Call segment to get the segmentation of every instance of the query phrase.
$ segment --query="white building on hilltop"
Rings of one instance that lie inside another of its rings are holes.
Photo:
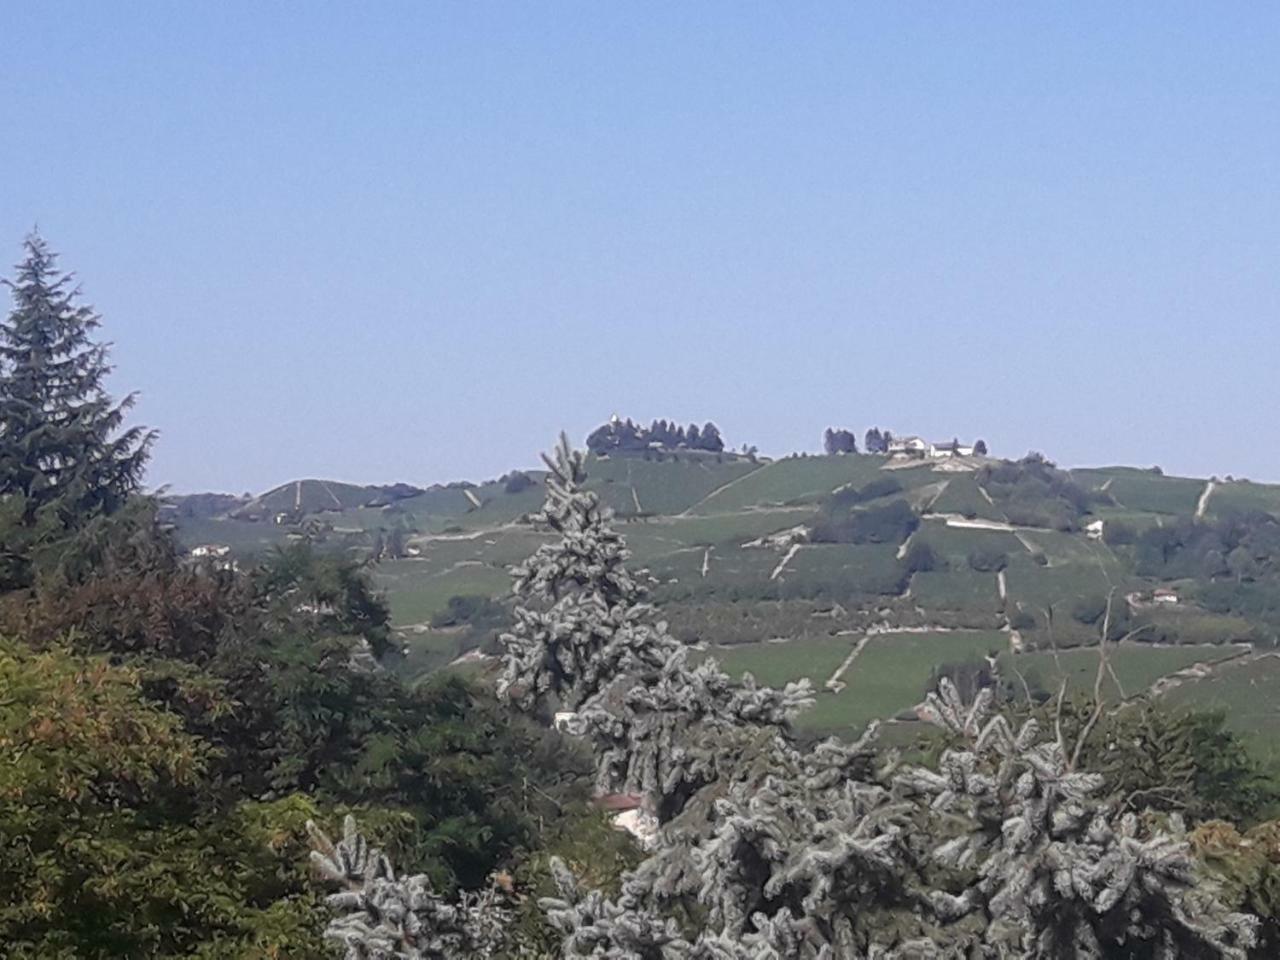
[[[917,436],[892,438],[888,443],[887,452],[890,457],[901,459],[919,459],[940,460],[955,457],[968,457],[974,455],[974,445],[961,444],[956,440],[939,443],[931,443]]]

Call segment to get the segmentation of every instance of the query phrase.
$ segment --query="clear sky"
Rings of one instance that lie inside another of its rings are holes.
[[[1280,5],[1269,3],[475,3],[2,3],[0,12],[0,243],[14,263],[24,233],[37,222],[102,314],[117,366],[112,388],[141,390],[137,419],[162,430],[149,480],[179,489],[257,490],[305,475],[363,481],[479,479],[532,463],[562,427],[577,439],[611,414],[718,422],[731,445],[751,441],[767,454],[817,448],[827,424],[988,441],[994,452],[1017,456],[1035,447],[1063,464],[1118,462],[1280,481]]]

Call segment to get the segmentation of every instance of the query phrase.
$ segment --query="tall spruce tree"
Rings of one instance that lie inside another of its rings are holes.
[[[533,517],[535,523],[557,537],[542,546],[525,562],[513,568],[513,590],[519,602],[514,629],[501,638],[506,648],[505,669],[499,684],[499,692],[527,709],[578,708],[620,675],[640,666],[660,667],[680,645],[664,631],[650,628],[642,583],[625,567],[628,551],[612,524],[612,513],[593,491],[585,490],[585,458],[562,435],[554,457],[548,458],[547,497],[543,510]]]
[[[0,532],[0,589],[26,586],[33,580],[40,554],[85,530],[94,519],[118,512],[138,488],[154,434],[140,427],[124,428],[125,415],[135,399],[132,394],[117,402],[104,389],[110,369],[107,346],[92,337],[101,320],[91,307],[81,302],[74,275],[58,269],[56,256],[35,232],[24,240],[24,255],[13,280],[6,280],[14,305],[0,327]]]

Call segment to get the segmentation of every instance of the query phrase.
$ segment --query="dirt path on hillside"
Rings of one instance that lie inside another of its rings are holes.
[[[322,485],[336,506],[340,511],[344,509],[344,506],[341,500],[336,495],[327,481],[321,481]]]
[[[1195,518],[1203,518],[1211,495],[1216,485],[1214,480],[1210,479],[1206,483],[1205,487],[1200,496],[1197,505],[1195,513]]]
[[[1002,568],[996,573],[998,594],[1001,601],[1005,601],[1007,597],[1007,588],[1005,572]]]
[[[781,574],[787,565],[799,551],[802,545],[798,543],[792,544],[790,548],[770,574],[770,580],[776,580]]]
[[[1272,652],[1254,652],[1251,646],[1246,646],[1234,655],[1213,662],[1197,662],[1159,678],[1144,690],[1138,697],[1153,699],[1164,695],[1188,682],[1209,679],[1224,666],[1240,664],[1244,662],[1256,662],[1269,658],[1280,657],[1280,653]]]
[[[709,571],[709,560],[712,547],[707,547],[705,550],[701,570],[701,575],[704,580],[707,576]]]
[[[643,509],[639,500],[636,488],[632,485],[631,490],[633,501],[637,514],[643,513]]]
[[[756,468],[719,486],[711,491],[701,499],[682,512],[679,516],[690,516],[693,510],[707,502],[725,490],[764,470],[773,465],[774,463],[762,464]]]
[[[899,547],[896,554],[896,559],[904,559],[907,553],[909,546],[919,529],[918,526],[903,542]]]
[[[875,634],[868,632],[859,639],[850,652],[824,684],[825,688],[837,693],[844,689],[845,685],[841,678],[849,669],[865,647],[871,640]]]

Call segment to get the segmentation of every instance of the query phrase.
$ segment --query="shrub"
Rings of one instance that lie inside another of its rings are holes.
[[[536,485],[536,481],[527,472],[516,470],[507,475],[504,479],[504,491],[508,494],[516,494]]]
[[[1106,608],[1106,598],[1101,596],[1088,596],[1077,599],[1072,605],[1070,612],[1073,619],[1082,624],[1091,625],[1098,623],[1104,615]]]
[[[431,627],[446,627],[464,624],[479,624],[505,621],[507,613],[504,607],[487,596],[477,595],[453,595],[447,602],[446,608],[436,613],[431,620]]]
[[[1103,535],[1104,542],[1111,546],[1129,545],[1134,543],[1138,535],[1135,527],[1120,521],[1109,521],[1104,524]]]
[[[905,500],[896,500],[886,506],[855,511],[842,515],[832,515],[826,508],[820,513],[811,533],[811,541],[823,543],[902,543],[919,526],[919,519]]]
[[[945,559],[939,556],[931,545],[921,540],[917,540],[911,544],[904,559],[904,567],[908,574],[913,574],[919,572],[930,572],[945,569],[947,565]]]
[[[1035,616],[1025,609],[1018,607],[1009,616],[1009,625],[1011,629],[1021,631],[1028,631],[1036,628],[1037,624]]]
[[[1007,553],[992,547],[981,547],[969,553],[967,559],[969,567],[975,571],[988,573],[1002,571],[1007,567],[1009,560]]]

